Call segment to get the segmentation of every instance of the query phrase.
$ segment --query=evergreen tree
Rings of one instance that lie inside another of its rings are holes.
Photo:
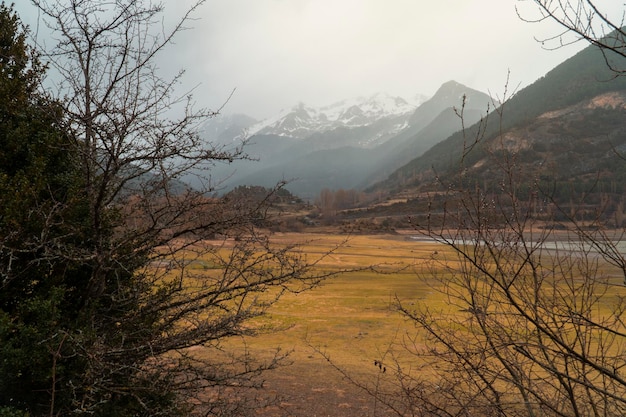
[[[36,415],[54,410],[54,400],[69,396],[61,387],[79,363],[73,360],[56,361],[60,356],[71,357],[66,352],[67,330],[78,314],[72,296],[85,275],[85,267],[64,256],[61,250],[82,240],[81,212],[84,208],[80,196],[79,175],[68,139],[58,127],[57,122],[62,114],[59,106],[39,93],[39,85],[45,69],[37,55],[26,43],[26,32],[13,9],[3,4],[0,8],[0,381],[0,406],[24,410]]]
[[[198,136],[196,127],[214,112],[193,110],[191,96],[183,106],[181,119],[171,120],[166,116],[182,102],[173,91],[180,76],[168,81],[159,77],[154,58],[188,22],[191,12],[203,2],[197,1],[171,31],[155,37],[153,25],[161,19],[163,7],[149,1],[33,0],[49,27],[57,31],[58,42],[46,56],[57,81],[56,101],[40,93],[44,68],[35,52],[26,45],[24,29],[11,7],[0,8],[1,57],[0,84],[0,417],[5,415],[178,416],[194,413],[213,415],[240,412],[245,395],[231,394],[223,399],[224,386],[237,391],[259,387],[258,374],[279,364],[283,354],[258,362],[246,355],[225,357],[221,342],[228,338],[250,336],[265,328],[251,319],[262,315],[286,291],[301,291],[315,285],[329,273],[314,271],[295,246],[274,246],[258,226],[265,225],[271,196],[254,202],[214,198],[209,180],[203,190],[192,190],[180,182],[188,175],[211,178],[207,172],[215,161],[230,161],[241,156],[241,150],[218,149]],[[202,356],[190,348],[202,348]],[[225,239],[217,245],[215,236]]]

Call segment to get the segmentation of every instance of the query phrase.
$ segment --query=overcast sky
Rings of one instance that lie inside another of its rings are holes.
[[[545,50],[535,39],[558,33],[558,27],[554,23],[532,24],[521,21],[516,12],[516,4],[527,17],[533,17],[532,2],[516,0],[207,0],[197,13],[192,29],[182,34],[167,55],[162,56],[161,66],[166,70],[186,68],[186,86],[198,85],[194,93],[199,104],[213,108],[219,107],[235,88],[235,94],[222,112],[227,113],[245,113],[258,119],[269,117],[300,102],[315,106],[330,104],[341,99],[383,92],[408,98],[418,94],[432,95],[443,82],[453,80],[494,95],[501,95],[510,70],[510,87],[526,86],[585,46],[581,43],[554,51]],[[179,15],[192,0],[164,0],[168,17]],[[16,7],[31,28],[36,26],[37,16],[24,0],[19,0]],[[620,9],[622,2],[613,0]]]

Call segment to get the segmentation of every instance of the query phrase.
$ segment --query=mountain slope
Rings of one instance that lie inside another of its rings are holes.
[[[259,162],[234,163],[234,173],[227,186],[250,185],[268,186],[286,179],[294,179],[288,186],[289,190],[303,198],[315,198],[322,189],[354,188],[361,189],[383,177],[415,156],[462,127],[453,107],[460,109],[463,104],[462,97],[466,97],[465,116],[475,121],[486,112],[491,99],[486,95],[452,81],[441,86],[433,97],[407,113],[406,101],[382,95],[377,95],[361,101],[357,108],[353,101],[344,101],[332,106],[316,109],[300,105],[280,117],[263,122],[250,128],[249,132],[259,132],[249,138],[256,148]],[[286,138],[280,145],[276,145],[277,138]]]
[[[377,94],[373,96],[344,101],[320,108],[312,108],[301,104],[270,119],[247,126],[238,132],[232,127],[225,128],[219,123],[208,124],[204,129],[206,139],[233,146],[239,145],[245,136],[247,141],[244,152],[250,156],[250,160],[236,161],[228,165],[216,165],[211,172],[212,176],[226,191],[240,185],[259,185],[268,186],[288,178],[309,178],[311,172],[317,170],[312,176],[321,180],[312,182],[323,188],[327,185],[320,179],[329,177],[325,174],[335,169],[332,165],[332,158],[322,158],[313,166],[309,166],[306,159],[299,159],[305,155],[333,149],[345,149],[339,152],[344,154],[346,149],[362,150],[374,147],[387,141],[407,126],[408,120],[423,97],[417,95],[412,103],[404,99],[383,94]],[[224,139],[225,132],[237,133],[229,139]],[[345,178],[351,177],[351,173],[343,170]],[[318,156],[314,155],[311,160],[317,160]],[[344,159],[352,157],[346,154]],[[302,173],[306,166],[306,174]]]
[[[464,183],[480,185],[481,192],[497,196],[502,190],[503,162],[511,170],[518,196],[526,201],[531,198],[527,190],[541,189],[534,203],[537,214],[546,213],[550,218],[550,213],[559,217],[560,213],[553,211],[554,203],[562,209],[577,206],[581,214],[587,212],[587,216],[596,216],[599,212],[615,213],[615,226],[624,226],[624,198],[626,187],[626,90],[606,92],[566,107],[544,113],[528,122],[506,130],[501,136],[484,142],[481,150],[467,159],[463,173]],[[445,183],[452,183],[457,176],[450,172],[440,176]]]
[[[436,144],[462,128],[461,113],[465,124],[473,124],[486,115],[497,103],[488,95],[453,81],[449,81],[441,86],[433,97],[419,106],[411,117],[411,122],[408,128],[382,146],[376,149],[375,166],[369,176],[359,185],[363,188],[383,180],[396,170],[413,159],[419,156]]]
[[[483,124],[471,126],[463,133],[456,133],[431,148],[421,156],[411,161],[396,171],[386,180],[376,185],[373,189],[399,190],[406,186],[412,186],[430,180],[436,171],[440,176],[453,166],[458,166],[461,156],[466,150],[464,144],[472,141],[478,135],[479,129],[485,131],[480,134],[484,146],[478,146],[466,156],[465,163],[471,165],[480,160],[488,149],[488,144],[495,140],[501,132],[506,132],[513,128],[532,124],[538,117],[551,111],[561,110],[611,91],[618,91],[626,89],[626,77],[615,78],[614,74],[608,69],[600,51],[594,47],[588,47],[556,67],[545,76],[519,92],[498,109],[502,116],[498,117],[494,114]]]
[[[243,114],[236,114],[228,115],[218,114],[203,124],[200,128],[200,133],[202,137],[214,144],[219,145],[229,145],[235,142],[241,141],[246,135],[246,130],[260,122],[251,117]]]
[[[255,184],[267,187],[274,185],[278,181],[285,180],[289,182],[285,188],[301,197],[312,200],[317,197],[322,189],[349,189],[356,188],[369,171],[367,161],[372,154],[372,150],[350,147],[335,148],[312,152],[260,170],[238,180],[242,184]]]

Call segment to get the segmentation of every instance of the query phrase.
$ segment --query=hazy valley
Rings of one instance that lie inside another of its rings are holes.
[[[493,106],[492,100],[486,95],[451,81],[442,86],[433,97],[427,100],[419,95],[410,102],[401,98],[379,94],[371,97],[349,100],[318,109],[308,108],[302,104],[271,119],[246,126],[236,125],[243,116],[226,116],[207,123],[203,133],[207,140],[217,137],[220,144],[234,146],[246,139],[245,151],[252,161],[238,161],[227,167],[218,167],[214,176],[226,178],[222,186],[228,189],[238,185],[257,185],[269,187],[284,179],[290,183],[285,187],[295,194],[310,201],[314,200],[322,189],[362,189],[386,177],[390,173],[458,129],[462,125],[453,108],[460,109],[462,96],[467,95],[465,114],[468,123],[474,123]]]
[[[588,48],[561,64],[531,85],[515,93],[502,104],[487,95],[452,81],[441,86],[433,97],[414,100],[411,105],[406,100],[382,95],[339,103],[320,109],[308,108],[302,104],[260,123],[243,116],[220,117],[204,126],[204,137],[208,140],[213,137],[226,146],[233,146],[245,139],[245,153],[253,159],[216,167],[215,178],[225,178],[221,184],[224,192],[241,185],[269,187],[286,180],[285,188],[304,201],[319,203],[321,191],[349,191],[353,197],[350,203],[338,203],[336,209],[356,208],[383,201],[407,202],[412,208],[397,206],[376,209],[392,216],[413,211],[416,197],[454,179],[462,158],[466,178],[472,177],[490,193],[498,187],[497,156],[504,152],[511,153],[523,181],[540,182],[550,196],[566,206],[572,197],[586,193],[590,203],[609,200],[613,208],[621,207],[626,178],[623,159],[619,156],[625,145],[626,115],[624,100],[625,81],[622,77],[614,78],[604,64],[599,51]]]

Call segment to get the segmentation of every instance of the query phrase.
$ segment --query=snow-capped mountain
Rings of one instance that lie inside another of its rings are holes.
[[[254,185],[271,186],[282,180],[290,181],[288,189],[299,196],[312,199],[323,189],[361,189],[382,179],[461,127],[453,108],[462,105],[462,97],[466,96],[465,121],[471,123],[485,113],[490,97],[452,81],[442,85],[433,97],[415,96],[409,100],[384,94],[345,100],[327,106],[316,108],[301,103],[266,120],[254,123],[249,118],[217,119],[204,126],[203,133],[207,140],[220,143],[224,146],[240,145],[245,138],[244,152],[247,159],[235,161],[231,164],[216,164],[211,170],[211,177],[217,179],[225,190],[240,185]]]
[[[307,138],[314,134],[321,134],[338,129],[353,129],[360,128],[362,135],[358,142],[353,144],[360,147],[372,147],[380,144],[392,137],[407,126],[409,118],[418,106],[428,98],[418,94],[409,101],[401,97],[396,97],[383,93],[379,93],[368,97],[360,97],[341,101],[324,107],[314,108],[301,103],[288,110],[284,110],[274,117],[267,119],[249,127],[247,132],[248,136],[259,135],[272,135],[302,139]],[[366,133],[362,128],[369,126],[374,127]]]

